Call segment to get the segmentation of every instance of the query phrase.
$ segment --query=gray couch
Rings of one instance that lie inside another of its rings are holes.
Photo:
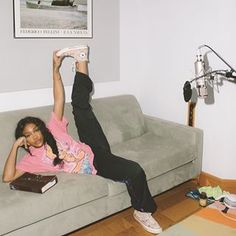
[[[203,140],[203,132],[198,129],[152,117],[143,114],[135,97],[131,95],[118,96],[96,99],[92,103],[96,114],[106,134],[114,153],[123,157],[139,162],[146,172],[148,183],[152,194],[156,195],[196,176],[200,173],[201,167]],[[0,235],[31,235],[50,236],[66,234],[105,217],[129,207],[130,199],[124,184],[115,182],[98,176],[58,173],[58,184],[44,194],[39,194],[27,192],[10,190],[8,184],[0,182]],[[49,117],[52,107],[46,106],[37,108],[6,112],[0,113],[1,132],[0,137],[1,142],[0,155],[0,170],[2,174],[4,163],[14,139],[14,129],[18,120],[24,116],[31,115],[40,117],[46,121]],[[78,139],[72,116],[70,104],[66,104],[65,115],[69,121],[69,134]]]

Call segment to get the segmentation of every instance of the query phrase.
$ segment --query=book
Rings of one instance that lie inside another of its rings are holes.
[[[34,174],[26,172],[21,176],[9,183],[10,189],[15,190],[19,190],[32,192],[39,193],[43,193],[45,192],[52,187],[58,182],[57,176],[55,175],[44,175]]]

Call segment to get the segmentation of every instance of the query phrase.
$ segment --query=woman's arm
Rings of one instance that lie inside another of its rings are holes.
[[[64,112],[65,97],[64,90],[64,86],[61,78],[60,69],[62,62],[63,58],[61,57],[56,56],[56,52],[54,52],[53,55],[53,90],[54,102],[54,106],[53,110],[55,114],[59,120],[63,120],[62,119]]]
[[[6,161],[4,168],[2,179],[3,182],[10,182],[17,178],[23,174],[24,174],[24,172],[16,169],[16,163],[18,148],[23,145],[26,145],[26,142],[25,137],[21,137],[17,139],[13,145],[11,150]]]

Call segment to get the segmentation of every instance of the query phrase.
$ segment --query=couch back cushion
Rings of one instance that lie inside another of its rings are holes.
[[[95,113],[107,137],[110,144],[112,145],[131,139],[140,135],[144,133],[144,119],[139,105],[135,97],[131,95],[123,95],[119,96],[95,99],[91,102]],[[46,122],[47,122],[50,117],[52,110],[52,106],[41,107],[5,112],[0,112],[0,122],[1,126],[0,135],[0,174],[2,173],[5,161],[14,141],[14,132],[17,122],[22,118],[28,116],[34,116],[39,117]],[[68,131],[75,140],[79,140],[73,117],[71,105],[72,104],[68,103],[65,106],[65,115],[69,122]],[[21,153],[20,156],[24,153],[23,149],[19,149]]]
[[[142,135],[145,131],[144,118],[139,104],[134,96],[130,95],[124,95],[120,96],[117,96],[97,99],[93,100],[92,104],[95,113],[105,133],[110,145],[113,145],[136,137]]]

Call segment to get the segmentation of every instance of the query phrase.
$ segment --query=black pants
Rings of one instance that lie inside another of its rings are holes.
[[[76,74],[72,92],[72,99],[73,113],[76,125],[81,142],[83,142],[89,145],[93,151],[94,155],[94,165],[97,170],[97,175],[117,181],[125,183],[131,198],[131,204],[136,210],[153,213],[156,209],[156,205],[151,195],[147,185],[146,176],[144,171],[140,165],[136,162],[119,157],[111,153],[110,147],[108,142],[99,123],[92,110],[90,103],[90,94],[93,88],[93,84],[90,78],[85,74],[77,72]]]

